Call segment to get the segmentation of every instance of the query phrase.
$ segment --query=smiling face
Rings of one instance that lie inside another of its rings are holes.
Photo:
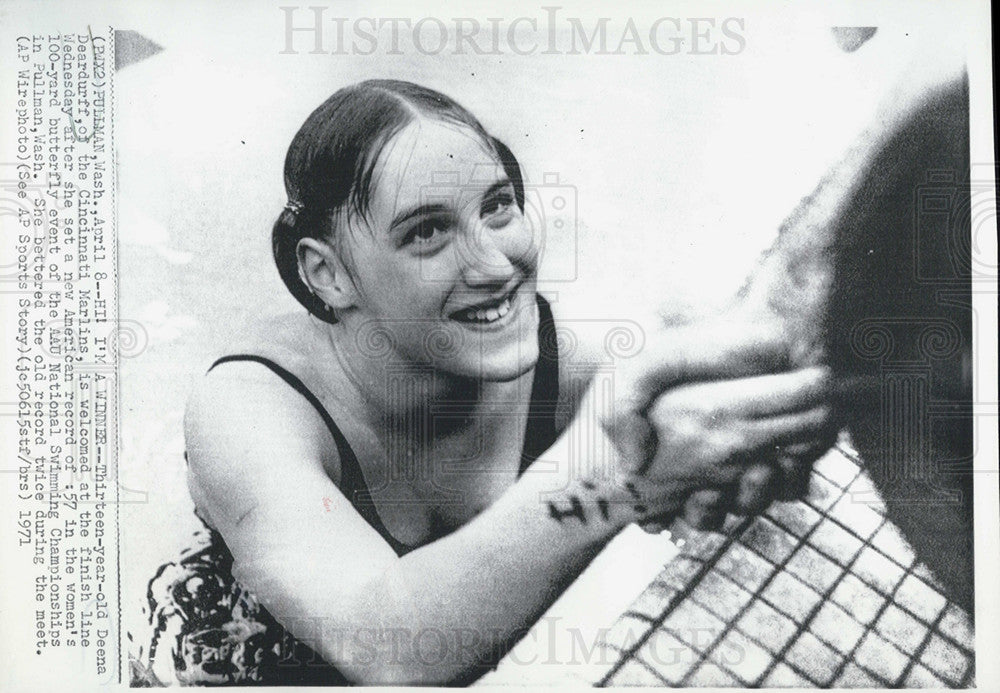
[[[359,342],[387,335],[395,352],[386,359],[409,363],[427,363],[454,375],[500,381],[512,380],[533,368],[538,356],[535,284],[538,252],[532,234],[515,201],[514,188],[497,157],[470,128],[433,119],[419,118],[405,127],[386,145],[375,167],[366,219],[351,215],[349,237],[342,244],[356,290],[352,307],[338,316]]]

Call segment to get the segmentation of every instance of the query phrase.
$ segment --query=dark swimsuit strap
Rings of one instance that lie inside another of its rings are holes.
[[[555,442],[556,434],[556,409],[559,399],[558,349],[554,320],[549,302],[542,295],[537,295],[537,303],[539,315],[538,340],[539,355],[536,367],[530,399],[524,445],[518,476],[522,474],[529,466]]]
[[[235,354],[222,357],[209,366],[208,373],[217,366],[229,362],[256,362],[268,368],[303,396],[319,413],[335,441],[340,459],[341,473],[341,490],[363,517],[390,545],[399,556],[411,548],[398,541],[390,534],[370,502],[359,502],[359,496],[369,496],[359,462],[353,450],[340,429],[318,399],[299,378],[270,359],[252,354]]]
[[[555,441],[555,413],[558,400],[558,356],[552,312],[547,300],[538,294],[539,324],[539,359],[536,366],[529,408],[525,439],[518,477]],[[319,400],[297,376],[268,358],[252,354],[234,354],[221,357],[209,367],[208,372],[222,364],[230,362],[256,362],[268,368],[304,397],[318,412],[334,439],[340,457],[341,473],[340,489],[362,516],[390,545],[399,556],[415,548],[398,541],[390,534],[377,512],[357,457],[345,436]]]

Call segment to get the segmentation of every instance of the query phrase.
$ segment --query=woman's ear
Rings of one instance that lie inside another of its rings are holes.
[[[300,277],[305,286],[331,309],[338,311],[352,307],[356,304],[357,292],[355,285],[342,260],[330,244],[321,240],[307,237],[300,240],[296,247],[296,252]]]

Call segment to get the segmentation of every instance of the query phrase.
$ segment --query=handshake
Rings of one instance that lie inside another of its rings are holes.
[[[849,331],[863,319],[899,315],[921,319],[939,309],[928,290],[900,282],[905,273],[896,270],[898,254],[916,246],[903,192],[883,192],[873,199],[872,191],[911,191],[910,171],[968,170],[967,147],[968,101],[964,60],[956,51],[929,46],[887,94],[870,123],[844,155],[781,224],[776,242],[765,252],[729,309],[717,317],[658,329],[644,352],[630,363],[625,389],[601,423],[617,454],[614,468],[626,474],[632,497],[643,487],[639,522],[650,529],[680,514],[696,529],[720,526],[727,512],[745,514],[763,511],[773,499],[792,499],[805,493],[812,463],[832,446],[840,427],[834,410],[870,411],[874,381],[849,344]],[[938,381],[962,383],[960,392],[971,392],[971,384],[954,362],[938,360],[936,367]],[[828,369],[816,364],[833,363],[841,379],[835,389]],[[934,144],[914,149],[913,142]]]
[[[624,392],[617,391],[611,411],[600,417],[600,424],[614,451],[614,469],[624,475],[632,497],[642,497],[637,520],[646,531],[659,531],[680,515],[696,529],[719,529],[728,513],[744,515],[762,512],[772,501],[798,498],[806,493],[812,463],[833,446],[839,430],[830,371],[822,366],[794,368],[794,348],[779,319],[760,319],[737,310],[712,319],[659,329],[643,353],[631,360],[624,374]]]

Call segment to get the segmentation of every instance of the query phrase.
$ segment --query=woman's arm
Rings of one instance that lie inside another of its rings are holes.
[[[493,664],[557,597],[604,543],[629,522],[677,509],[690,489],[733,480],[741,471],[733,455],[781,440],[818,435],[824,418],[814,407],[822,380],[817,374],[768,376],[720,383],[676,387],[646,409],[661,443],[642,460],[625,460],[617,453],[634,433],[628,420],[605,426],[595,402],[585,405],[554,446],[490,507],[452,534],[398,558],[337,489],[324,469],[337,469],[332,440],[312,407],[266,370],[253,364],[230,364],[215,370],[194,395],[185,421],[194,493],[226,540],[235,559],[234,572],[283,625],[353,680],[362,683],[451,683],[481,674],[483,665]],[[649,355],[678,365],[674,379],[647,374],[634,388],[668,389],[678,375],[691,374],[699,359],[651,351]],[[724,359],[714,367],[720,373],[735,360]]]
[[[604,411],[606,421],[626,417],[625,428],[652,430],[641,396],[621,391],[629,378],[621,376],[623,371],[647,370],[665,376],[675,385],[700,380],[779,371],[790,367],[799,335],[786,327],[788,321],[754,314],[749,320],[737,310],[708,313],[662,307],[633,319],[595,315],[596,298],[575,293],[566,301],[550,299],[560,348],[558,430],[572,422],[597,373],[599,382],[593,386],[617,391],[616,412]],[[834,430],[824,439],[784,447],[780,455],[771,450],[747,465],[737,482],[726,488],[712,487],[694,491],[685,501],[683,510],[640,524],[647,531],[660,532],[680,516],[697,529],[719,529],[728,513],[755,514],[763,511],[775,498],[794,499],[805,493],[812,463],[828,450],[837,438]],[[664,383],[653,383],[646,397],[646,402]],[[633,397],[634,407],[621,406],[623,400]],[[622,436],[639,442],[640,435]],[[620,311],[608,311],[605,316],[620,315]],[[656,368],[657,362],[670,368]]]
[[[559,444],[544,457],[546,461],[530,471],[494,504],[456,532],[400,558],[362,518],[325,473],[331,462],[320,458],[335,448],[320,418],[307,402],[260,366],[231,363],[212,372],[192,398],[186,421],[192,491],[222,533],[235,559],[235,576],[258,596],[279,622],[353,680],[362,683],[444,683],[483,673],[476,665],[495,662],[522,630],[530,626],[614,533],[638,516],[626,489],[599,491],[597,485],[575,477]],[[597,505],[597,492],[608,504]]]

